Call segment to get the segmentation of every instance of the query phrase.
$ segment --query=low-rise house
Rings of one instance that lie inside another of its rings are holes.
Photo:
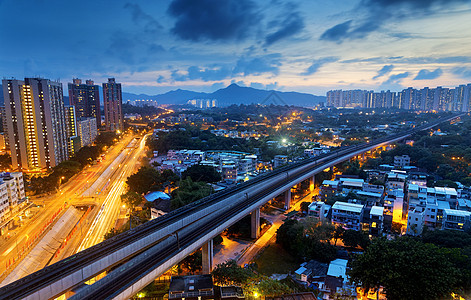
[[[361,230],[361,226],[363,217],[364,205],[351,203],[341,202],[337,201],[332,207],[332,223],[335,225],[341,226],[345,229]]]
[[[193,300],[210,299],[214,299],[215,294],[214,289],[212,275],[192,275],[190,276],[173,276],[170,282],[168,299],[179,299],[183,300],[186,299]]]
[[[379,206],[372,206],[370,210],[369,217],[369,234],[376,236],[381,235],[383,230],[383,216],[384,208]]]
[[[471,212],[459,210],[449,209],[444,209],[443,213],[442,228],[443,229],[452,229],[459,230],[463,231],[469,229],[471,226],[470,221],[471,223]]]
[[[324,202],[320,201],[316,202],[313,202],[309,205],[308,210],[308,215],[314,217],[318,219],[322,222],[324,221],[326,216],[325,217],[326,209],[326,205]]]
[[[419,209],[414,209],[416,210],[410,211],[408,213],[407,228],[406,232],[408,235],[412,235],[416,236],[421,235],[423,231],[424,221],[424,211],[423,211]]]
[[[410,165],[410,157],[407,155],[403,155],[401,156],[394,156],[394,167],[397,168],[403,169],[405,167]]]

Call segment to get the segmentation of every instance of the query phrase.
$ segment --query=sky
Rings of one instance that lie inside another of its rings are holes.
[[[0,0],[0,77],[5,78],[20,78],[38,76],[60,80],[64,85],[76,77],[101,83],[112,77],[123,84],[123,91],[135,93],[157,94],[180,88],[198,91],[210,92],[234,83],[257,88],[304,92],[321,95],[332,89],[400,90],[407,87],[455,86],[471,82],[471,0],[297,0],[142,0],[138,1],[104,0],[65,1],[61,0]]]

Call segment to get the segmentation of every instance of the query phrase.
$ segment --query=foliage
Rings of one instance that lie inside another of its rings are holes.
[[[0,156],[0,170],[2,170],[4,171],[8,169],[11,169],[11,165],[12,163],[11,158],[9,154],[3,154],[1,155]]]
[[[471,233],[455,230],[430,230],[425,226],[422,234],[421,239],[424,243],[431,243],[441,247],[454,248],[462,248],[471,247]]]
[[[235,260],[229,260],[225,262],[217,265],[216,265],[212,271],[213,279],[216,284],[225,285],[236,285],[240,286],[244,284],[253,274],[253,272],[247,269],[240,267]]]
[[[164,187],[164,183],[170,184],[174,184],[178,180],[178,176],[177,176],[170,170],[165,170],[161,173],[153,168],[147,166],[143,166],[135,173],[131,175],[127,178],[127,183],[131,191],[141,194],[156,190],[160,190]]]
[[[329,262],[335,258],[337,251],[335,246],[330,244],[330,241],[333,237],[335,229],[331,224],[323,223],[316,223],[308,221],[302,223],[296,220],[291,219],[284,222],[277,231],[276,242],[292,255],[299,258],[314,259],[325,262]]]
[[[309,205],[312,203],[308,202],[304,201],[305,202],[302,202],[300,206],[301,210],[301,211],[306,212],[308,212],[309,209]]]
[[[144,117],[145,116],[152,116],[160,113],[165,111],[163,109],[152,106],[147,105],[141,106],[134,106],[130,104],[126,103],[123,103],[122,108],[123,115],[124,114],[138,114]]]
[[[118,136],[115,132],[107,131],[105,132],[100,132],[100,134],[96,137],[95,142],[95,143],[98,147],[100,150],[103,146],[107,146],[107,147],[111,146],[115,143],[115,139],[119,138],[118,137]]]
[[[211,166],[201,165],[193,165],[183,172],[182,177],[182,179],[187,179],[185,178],[189,177],[194,181],[200,181],[210,183],[216,182],[221,180],[221,176],[219,172],[215,168]]]
[[[204,182],[193,182],[190,177],[186,179],[181,181],[178,188],[172,192],[171,208],[176,209],[198,200],[207,196],[211,194],[213,190],[211,186]]]
[[[251,236],[251,215],[247,215],[237,222],[226,229],[226,231],[227,235],[231,236],[235,236],[245,238],[250,238]],[[260,219],[260,227],[264,227],[264,224],[269,224],[269,221],[262,217]]]
[[[459,271],[452,263],[447,255],[435,245],[423,243],[407,237],[402,237],[391,241],[384,239],[375,239],[363,254],[356,256],[352,263],[352,268],[348,273],[352,281],[366,289],[383,287],[388,299],[394,300],[399,299],[415,299],[419,294],[422,299],[444,299],[448,297],[458,283]]]
[[[131,191],[129,191],[126,193],[121,195],[121,201],[125,203],[127,207],[128,207],[133,211],[135,207],[142,203],[143,199],[143,197],[139,194],[135,192]]]
[[[242,286],[247,296],[257,293],[262,296],[277,296],[292,292],[292,289],[285,283],[263,276],[257,275],[251,270],[238,266],[235,260],[230,260],[224,263],[216,265],[212,272],[214,283],[221,285],[233,285]]]
[[[98,158],[100,154],[100,149],[96,146],[84,146],[77,151],[72,159],[73,160],[78,162],[84,167],[92,162]]]
[[[202,252],[203,251],[199,250],[187,256],[186,258],[182,260],[180,264],[182,268],[190,272],[190,273],[194,273],[198,271],[201,271],[202,267]]]
[[[113,227],[113,228],[110,229],[109,232],[104,235],[104,240],[110,239],[111,238],[122,233],[122,232],[126,231],[125,227],[121,228],[123,229],[118,230]]]
[[[354,248],[358,248],[359,247],[365,250],[369,246],[370,242],[369,238],[367,233],[361,231],[351,230],[345,230],[342,235],[341,237],[342,241],[346,247]]]

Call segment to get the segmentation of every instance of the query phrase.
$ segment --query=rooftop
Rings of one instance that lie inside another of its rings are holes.
[[[334,259],[329,265],[327,273],[328,276],[338,277],[342,277],[346,280],[346,272],[348,260],[342,259]]]
[[[384,211],[384,208],[379,206],[372,206],[370,211],[370,215],[373,215],[382,216]]]
[[[360,213],[363,210],[364,206],[360,204],[356,204],[344,202],[336,201],[332,207],[332,209],[336,209],[340,210],[351,211]]]

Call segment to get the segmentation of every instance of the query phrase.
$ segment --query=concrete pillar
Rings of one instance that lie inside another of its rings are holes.
[[[291,204],[291,188],[286,191],[285,192],[285,208],[286,210],[290,208]]]
[[[255,239],[259,238],[260,234],[260,208],[256,208],[251,214],[251,238]]]
[[[208,242],[203,245],[202,250],[202,270],[203,274],[209,274],[212,272],[213,266],[213,239],[210,239]]]
[[[313,175],[309,180],[309,186],[310,192],[313,192],[315,188],[315,175]]]

